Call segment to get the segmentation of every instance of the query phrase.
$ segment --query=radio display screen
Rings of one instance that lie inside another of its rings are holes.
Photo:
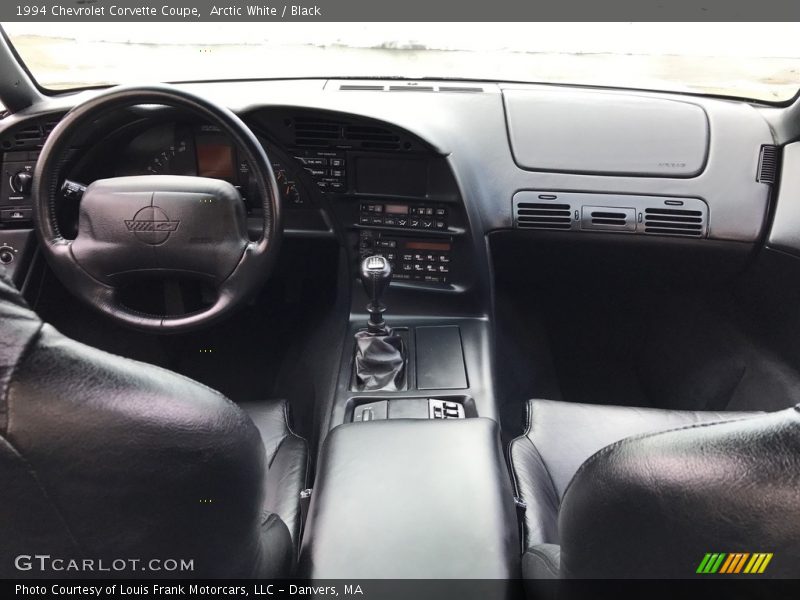
[[[451,243],[424,242],[419,241],[406,241],[403,245],[406,250],[417,250],[434,251],[447,252],[451,250]]]
[[[410,207],[408,205],[394,204],[386,204],[384,210],[385,214],[401,215],[405,215],[409,214]]]

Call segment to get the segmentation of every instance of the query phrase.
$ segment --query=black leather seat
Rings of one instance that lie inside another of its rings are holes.
[[[773,553],[766,576],[796,578],[800,555],[800,406],[775,413],[729,413],[672,411],[533,400],[528,402],[526,432],[510,444],[509,457],[517,495],[525,502],[523,574],[527,579],[564,578],[693,577],[706,553]]]
[[[92,576],[84,572],[17,570],[14,559],[20,555],[46,554],[66,559],[93,559],[109,565],[113,559],[185,559],[193,568],[176,572],[141,572],[141,566],[102,574],[143,577],[272,577],[289,575],[296,559],[295,544],[299,529],[299,491],[304,487],[308,454],[305,442],[290,431],[285,401],[249,404],[249,415],[219,393],[175,373],[97,350],[66,338],[36,316],[9,282],[0,277],[0,540],[0,577]]]

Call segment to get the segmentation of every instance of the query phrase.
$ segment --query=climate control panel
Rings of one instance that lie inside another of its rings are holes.
[[[429,203],[409,204],[403,203],[361,202],[360,207],[358,225],[376,227],[393,227],[425,231],[448,231],[448,210],[445,206]]]
[[[360,232],[359,247],[359,255],[361,259],[371,255],[379,255],[385,257],[393,268],[393,280],[410,281],[436,284],[449,283],[452,264],[452,241],[446,238],[429,239],[402,237],[375,231],[364,230]]]

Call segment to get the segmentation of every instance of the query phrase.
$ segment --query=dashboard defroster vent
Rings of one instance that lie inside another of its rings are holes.
[[[703,213],[697,210],[662,208],[646,208],[644,216],[645,233],[652,234],[681,235],[679,236],[702,237],[705,227]]]
[[[759,158],[758,170],[757,174],[756,181],[768,184],[774,184],[776,180],[778,160],[778,148],[774,145],[762,145]]]

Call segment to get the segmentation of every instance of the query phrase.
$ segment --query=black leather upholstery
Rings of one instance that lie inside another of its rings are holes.
[[[524,521],[524,539],[528,547],[544,543],[560,543],[557,522],[561,501],[567,486],[582,463],[600,449],[628,436],[670,429],[696,423],[734,418],[752,413],[673,411],[653,409],[582,404],[542,400],[529,400],[527,408],[525,433],[512,441],[509,447],[509,459],[517,495],[527,504]]]
[[[519,546],[513,497],[499,442],[497,423],[484,417],[455,420],[395,419],[340,425],[330,432],[323,446],[300,558],[300,574],[315,579],[342,578],[410,578],[505,579],[519,577]]]
[[[769,414],[751,413],[692,413],[531,401],[528,432],[512,444],[511,455],[517,487],[528,505],[529,549],[523,557],[523,572],[526,577],[548,578],[557,570],[561,578],[685,578],[694,576],[706,552],[773,552],[765,577],[796,577],[800,556],[800,407]],[[590,447],[600,444],[603,448],[593,454]],[[545,542],[560,541],[559,549]]]
[[[299,547],[301,520],[299,498],[301,491],[307,487],[307,477],[309,470],[309,452],[306,440],[297,434],[291,429],[288,403],[284,401],[276,402],[243,402],[239,405],[251,418],[260,431],[265,449],[265,461],[267,466],[266,491],[263,505],[266,512],[277,514],[288,527],[295,547]]]
[[[774,553],[765,575],[771,577],[797,578],[800,561],[800,406],[783,411],[725,422],[697,424],[673,431],[628,438],[603,449],[583,464],[565,493],[559,518],[562,577],[633,577],[678,578],[693,576],[706,552]]]
[[[297,445],[293,436],[286,436],[286,424],[275,418],[260,420],[260,431],[242,410],[217,392],[177,374],[103,352],[70,340],[39,320],[7,281],[0,278],[0,565],[0,577],[83,575],[79,573],[18,572],[14,567],[14,557],[21,554],[49,554],[55,557],[111,560],[118,558],[171,558],[193,560],[194,570],[168,576],[211,577],[264,577],[288,575],[294,558],[290,532],[276,512],[290,516],[286,500],[271,502],[278,494],[267,487],[292,478],[272,471],[280,466],[295,474],[298,452],[283,456],[282,448]],[[161,573],[121,571],[111,575],[154,577]],[[272,409],[284,415],[282,404]],[[264,506],[274,506],[275,512],[265,512]],[[270,412],[264,405],[258,414]]]

